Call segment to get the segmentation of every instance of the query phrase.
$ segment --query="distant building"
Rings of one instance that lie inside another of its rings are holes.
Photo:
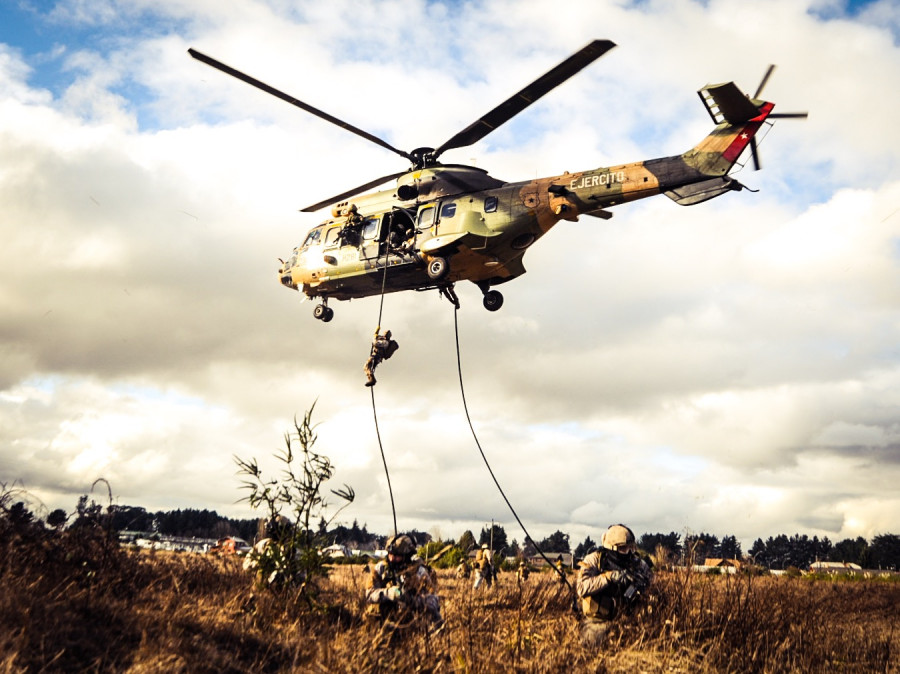
[[[347,547],[339,544],[335,544],[322,549],[321,551],[323,555],[333,558],[338,558],[349,557],[351,553]]]
[[[546,557],[554,564],[556,563],[558,557],[562,557],[562,560],[565,567],[569,569],[573,568],[574,555],[570,553],[556,553],[551,552],[545,553]],[[546,560],[540,555],[534,555],[527,558],[528,564],[538,568],[547,566]]]
[[[703,573],[708,572],[713,572],[731,574],[737,573],[744,564],[741,560],[722,558],[706,558],[703,565],[695,565],[691,567],[694,571]]]
[[[740,569],[743,564],[740,560],[724,558],[706,558],[703,566],[710,568],[731,568]]]
[[[810,564],[810,571],[816,573],[826,573],[838,575],[845,575],[862,573],[864,569],[859,565],[854,563],[823,561],[818,561]]]

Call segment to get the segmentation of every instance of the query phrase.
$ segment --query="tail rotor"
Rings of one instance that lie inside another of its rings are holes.
[[[806,119],[808,116],[808,112],[800,112],[782,113],[774,112],[768,115],[768,119]],[[764,88],[768,82],[776,67],[774,64],[770,64],[765,73],[752,99],[759,99]],[[761,168],[756,137],[754,136],[749,143],[755,171]]]

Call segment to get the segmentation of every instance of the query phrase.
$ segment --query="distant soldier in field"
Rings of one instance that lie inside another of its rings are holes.
[[[374,334],[370,355],[364,367],[364,370],[367,377],[366,386],[373,386],[377,383],[374,374],[375,368],[384,360],[390,358],[399,347],[398,343],[392,339],[392,334],[389,329],[381,336],[379,325]]]
[[[399,625],[407,624],[417,616],[423,616],[438,628],[443,624],[439,598],[436,593],[436,576],[416,555],[414,543],[408,535],[392,536],[386,544],[387,559],[379,561],[372,570],[367,586],[366,599],[367,603],[366,616],[392,620]]]
[[[471,568],[468,562],[468,559],[464,558],[458,565],[456,570],[456,574],[458,579],[468,579],[471,574]]]
[[[517,570],[517,583],[520,585],[528,580],[530,574],[530,570],[526,564],[524,560],[519,562]]]
[[[489,589],[492,587],[494,572],[492,562],[492,556],[488,545],[485,542],[477,553],[475,560],[475,579],[473,585],[473,589],[478,589],[483,581]]]
[[[600,549],[587,555],[580,564],[576,590],[581,599],[584,618],[582,638],[585,645],[599,645],[604,641],[612,621],[635,602],[650,585],[652,578],[652,571],[648,564],[638,555],[633,532],[625,525],[617,524],[609,527],[602,537]]]
[[[566,573],[564,561],[561,553],[557,558],[554,565],[556,570],[555,573],[556,579],[558,583],[563,584],[566,582],[565,577],[566,577]]]

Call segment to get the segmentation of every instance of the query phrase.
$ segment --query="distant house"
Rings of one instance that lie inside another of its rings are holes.
[[[810,564],[810,571],[815,573],[844,574],[853,574],[862,573],[863,569],[860,565],[853,563],[824,561],[818,561]]]
[[[703,566],[710,568],[728,568],[741,569],[742,563],[740,560],[724,558],[706,558]]]
[[[737,559],[719,558],[706,558],[703,565],[695,565],[691,567],[693,571],[704,573],[709,572],[732,574],[737,573],[744,563]]]
[[[324,556],[335,558],[350,557],[350,551],[344,546],[339,544],[335,544],[322,549],[321,551]]]
[[[209,553],[223,555],[244,555],[253,549],[244,539],[238,537],[230,536],[219,539],[215,545],[209,549]]]
[[[566,568],[571,569],[573,564],[574,558],[573,554],[569,553],[549,553],[545,553],[546,557],[551,560],[554,565],[559,557],[561,557],[564,565]],[[547,563],[542,555],[534,555],[527,558],[528,564],[538,568],[547,566]]]

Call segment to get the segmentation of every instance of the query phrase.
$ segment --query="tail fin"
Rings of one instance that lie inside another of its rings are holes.
[[[774,104],[760,98],[763,89],[776,67],[770,64],[752,98],[743,94],[733,82],[705,86],[698,93],[716,127],[712,133],[691,150],[682,155],[681,159],[688,168],[698,174],[663,193],[681,205],[692,205],[721,195],[726,192],[749,189],[727,175],[744,150],[749,146],[755,170],[760,168],[756,136],[763,124],[771,124],[770,119],[783,118],[805,119],[808,113],[773,113]]]
[[[682,156],[686,164],[711,177],[725,176],[730,170],[747,146],[752,144],[755,135],[775,107],[773,103],[750,98],[742,93],[733,82],[715,85],[708,85],[697,92],[717,127],[703,141]]]

